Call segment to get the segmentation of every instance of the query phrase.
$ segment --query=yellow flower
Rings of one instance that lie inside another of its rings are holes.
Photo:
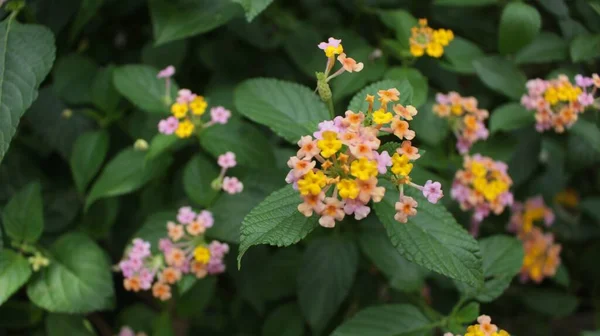
[[[371,177],[375,177],[378,173],[377,166],[377,162],[369,160],[365,158],[361,158],[361,159],[353,161],[350,168],[352,175],[356,177],[360,180],[365,181]]]
[[[479,177],[485,177],[487,173],[487,170],[484,165],[478,162],[472,162],[471,165],[471,171],[474,176]]]
[[[354,199],[358,196],[359,192],[359,189],[357,184],[355,180],[349,179],[342,179],[337,185],[339,193],[339,194],[342,198],[349,199]]]
[[[188,120],[183,120],[185,121],[180,122],[175,132],[176,136],[180,138],[186,138],[190,137],[193,133],[195,127],[193,123],[192,122]]]
[[[451,110],[451,111],[454,115],[459,116],[463,114],[463,109],[461,105],[459,104],[452,105]]]
[[[342,146],[342,142],[337,139],[337,133],[332,131],[325,131],[322,133],[323,139],[318,141],[317,145],[321,150],[321,154],[324,158],[328,158],[333,155],[340,150]]]
[[[343,53],[343,47],[340,43],[337,47],[329,46],[328,46],[324,51],[327,57],[332,57],[336,55],[336,54],[340,54]]]
[[[174,116],[179,119],[184,118],[187,114],[188,110],[188,106],[189,105],[185,104],[176,103],[171,106],[171,111]]]
[[[318,195],[321,191],[321,190],[326,184],[326,177],[322,171],[312,172],[314,171],[309,171],[303,178],[298,181],[298,189],[303,196],[312,195]]]
[[[206,110],[207,106],[207,102],[205,100],[202,96],[198,96],[189,104],[193,114],[199,116],[204,114]]]
[[[383,109],[379,109],[373,113],[373,121],[378,124],[384,124],[389,123],[393,119],[393,115],[389,112],[385,112]]]
[[[449,43],[454,37],[453,33],[451,30],[439,29],[433,32],[433,40],[437,43],[443,46],[447,46]]]
[[[551,104],[552,105],[556,105],[554,104],[558,103],[559,99],[558,91],[554,88],[551,87],[546,90],[544,94],[544,100]]]
[[[425,51],[421,46],[415,45],[414,44],[410,46],[410,53],[415,57],[419,57],[423,56]]]
[[[203,246],[199,246],[194,249],[194,259],[198,262],[203,264],[207,264],[209,262],[210,258],[210,250],[207,248]]]
[[[399,153],[395,153],[392,157],[392,165],[391,172],[397,175],[402,175],[406,176],[409,175],[412,170],[414,164],[410,163],[409,164],[409,159],[407,156],[398,154]]]
[[[479,192],[483,192],[487,187],[488,186],[487,179],[486,179],[483,177],[479,177],[474,180],[473,185],[474,189]]]
[[[442,56],[444,51],[442,45],[436,42],[432,42],[427,45],[427,47],[426,51],[429,56],[436,58],[438,58]]]
[[[481,329],[480,330],[479,325],[472,325],[474,326],[469,326],[467,329],[467,333],[463,336],[485,336],[485,335]]]

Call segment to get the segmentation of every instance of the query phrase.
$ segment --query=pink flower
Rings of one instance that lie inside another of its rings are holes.
[[[354,72],[359,72],[363,69],[364,65],[362,62],[357,62],[352,58],[348,57],[347,58],[345,53],[341,53],[338,57],[338,61],[342,64],[344,70],[351,73]]]
[[[226,253],[227,254],[229,251],[229,245],[226,243],[221,243],[217,241],[214,241],[209,244],[209,248],[211,256],[211,258],[216,257],[214,258],[222,259]]]
[[[187,207],[181,207],[178,212],[177,219],[181,224],[188,224],[194,221],[195,217],[196,217],[196,213],[189,206]]]
[[[297,144],[300,148],[297,153],[297,157],[301,159],[303,158],[307,160],[311,160],[315,155],[319,154],[320,150],[317,145],[317,141],[313,139],[310,135],[306,136],[302,136],[300,140]]]
[[[181,89],[178,91],[178,95],[177,102],[181,104],[184,104],[192,102],[197,96],[197,95],[192,93],[189,89]]]
[[[585,77],[579,74],[575,76],[575,81],[578,86],[580,86],[584,88],[594,85],[594,82],[592,78],[590,77]]]
[[[120,333],[116,336],[136,336],[134,331],[129,327],[127,326],[123,326],[119,332]]]
[[[432,182],[432,180],[428,180],[423,187],[422,194],[423,192],[424,197],[426,197],[429,202],[434,204],[438,202],[438,200],[442,198],[443,197],[443,193],[441,188],[441,184],[438,182]]]
[[[155,274],[149,270],[145,268],[139,272],[139,278],[141,283],[140,287],[145,290],[147,290],[151,288],[154,278]]]
[[[395,220],[401,223],[407,223],[409,217],[416,216],[417,212],[416,208],[418,204],[412,197],[406,196],[401,196],[398,202],[395,203],[395,207],[396,213],[394,217]]]
[[[163,252],[164,253],[168,253],[169,251],[173,246],[173,245],[170,239],[164,238],[163,238],[159,240],[159,250]]]
[[[209,274],[219,274],[224,272],[226,268],[222,260],[211,260],[208,264],[206,269]]]
[[[592,94],[583,92],[585,93],[581,93],[578,98],[579,103],[585,107],[592,105],[594,102],[594,98]]]
[[[380,174],[385,174],[387,171],[387,167],[391,166],[392,165],[392,161],[390,156],[388,152],[386,151],[382,151],[382,153],[377,153],[379,152],[374,151],[374,156],[377,161],[378,165],[378,170]]]
[[[324,50],[328,47],[332,47],[337,48],[341,42],[341,39],[336,39],[332,37],[331,36],[328,40],[328,42],[323,42],[319,43],[318,47],[319,49]]]
[[[222,187],[224,191],[230,194],[235,194],[239,193],[243,191],[243,184],[235,177],[224,177]]]
[[[124,277],[127,278],[132,277],[135,273],[136,270],[134,268],[130,260],[122,260],[119,264],[119,268],[121,271]]]
[[[344,206],[344,211],[347,215],[351,215],[354,214],[356,220],[360,220],[365,218],[369,215],[370,211],[370,207],[367,206],[360,201],[358,200],[347,199],[346,203]]]
[[[221,167],[226,169],[235,167],[237,165],[235,153],[231,152],[226,152],[226,153],[219,156],[218,159],[218,165]]]
[[[471,146],[471,142],[466,138],[462,137],[459,137],[457,143],[456,142],[456,147],[460,155],[461,154],[462,155],[467,154]]]
[[[133,246],[130,252],[130,258],[142,259],[150,255],[150,243],[143,240],[139,238],[137,238],[133,240]]]
[[[213,226],[214,222],[214,218],[211,212],[207,210],[202,210],[198,215],[196,219],[199,222],[206,228],[209,228]]]
[[[299,212],[303,214],[304,216],[308,217],[312,216],[313,212],[321,213],[323,211],[324,207],[323,201],[326,193],[322,192],[317,195],[310,194],[303,197],[303,203],[300,203],[297,208]]]
[[[174,75],[175,73],[175,67],[171,65],[169,65],[158,73],[157,78],[168,78]]]
[[[445,105],[450,104],[450,101],[448,96],[441,93],[437,93],[435,98],[436,98],[437,103]]]
[[[318,131],[314,132],[313,134],[314,138],[318,139],[322,139],[322,133],[325,131],[333,131],[337,133],[339,132],[339,128],[335,125],[334,121],[328,120],[326,121],[320,122],[318,125]]]
[[[211,119],[213,123],[223,124],[226,124],[231,116],[231,112],[225,108],[221,106],[217,106],[219,107],[214,107],[210,109]]]
[[[178,119],[172,116],[168,118],[161,120],[158,125],[158,129],[161,134],[164,134],[169,135],[173,134],[178,127],[179,124]]]

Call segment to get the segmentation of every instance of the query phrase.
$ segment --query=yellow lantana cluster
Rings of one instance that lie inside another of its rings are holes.
[[[409,40],[411,54],[415,57],[420,57],[427,53],[430,57],[439,58],[444,54],[444,47],[448,45],[454,38],[454,35],[452,31],[448,29],[439,29],[435,30],[428,26],[427,19],[419,19],[419,23],[418,26],[411,29],[411,36]]]
[[[511,336],[507,331],[500,329],[494,324],[491,323],[491,318],[486,315],[480,315],[477,320],[478,323],[468,327],[464,336]],[[460,336],[448,332],[443,335],[445,336]]]

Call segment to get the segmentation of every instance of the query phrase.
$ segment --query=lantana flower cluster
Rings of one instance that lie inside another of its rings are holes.
[[[479,140],[484,140],[488,138],[489,132],[485,125],[484,121],[488,118],[489,114],[487,110],[478,108],[478,102],[476,98],[472,97],[462,97],[456,92],[450,92],[447,94],[437,94],[436,97],[437,104],[433,105],[433,110],[436,115],[443,118],[447,118],[454,133],[457,139],[456,145],[458,152],[462,155],[467,154],[474,143]]]
[[[175,103],[172,104],[170,109],[172,116],[160,121],[158,125],[158,129],[160,133],[168,135],[174,134],[180,138],[189,138],[199,129],[206,128],[216,124],[226,124],[231,116],[231,112],[225,108],[221,106],[214,107],[210,109],[210,121],[205,121],[201,118],[205,113],[208,106],[207,102],[203,96],[195,94],[188,89],[182,89],[178,91],[178,96]],[[165,78],[166,82],[167,98],[169,94],[170,78],[175,72],[174,67],[170,66],[161,71],[157,77],[160,78]]]
[[[419,158],[418,148],[412,146],[411,141],[415,136],[415,132],[409,129],[409,122],[418,113],[414,107],[393,103],[399,100],[399,91],[393,88],[378,91],[379,109],[374,109],[375,96],[367,95],[366,100],[369,104],[367,113],[346,110],[344,117],[339,116],[332,120],[321,122],[313,136],[303,136],[298,143],[299,149],[296,156],[289,158],[288,165],[291,169],[285,180],[293,185],[303,198],[303,202],[298,206],[298,210],[308,217],[315,213],[320,216],[319,223],[325,227],[334,227],[336,221],[340,221],[347,215],[354,215],[357,220],[365,218],[371,211],[367,203],[381,201],[385,193],[385,188],[378,185],[378,178],[385,175],[390,167],[392,182],[399,187],[400,197],[395,206],[396,210],[395,219],[405,224],[409,217],[417,214],[417,202],[411,197],[404,195],[404,184],[419,189],[430,202],[435,203],[443,196],[440,183],[429,181],[423,187],[412,183],[409,175],[413,167],[413,162]],[[393,134],[403,142],[392,155],[386,151],[378,152],[381,142],[378,137],[380,133],[385,134]]]
[[[575,76],[575,83],[572,83],[566,75],[560,75],[557,79],[545,80],[537,78],[528,81],[526,85],[528,92],[521,99],[521,104],[526,108],[530,110],[535,110],[536,130],[542,132],[552,129],[561,134],[566,128],[570,128],[578,119],[578,115],[595,102],[594,96],[597,90],[600,86],[600,76],[593,74],[591,78],[580,75]]]
[[[482,315],[477,318],[477,324],[472,325],[468,327],[464,336],[511,336],[508,332],[502,329],[499,329],[496,325],[491,323],[491,317],[486,315]],[[443,335],[445,336],[460,336],[448,332]]]
[[[144,332],[138,332],[136,333],[131,327],[127,326],[123,326],[120,330],[117,336],[146,336],[148,335]]]
[[[528,199],[524,204],[516,201],[512,208],[512,215],[509,224],[509,230],[515,233],[523,243],[525,254],[521,271],[521,281],[525,282],[530,279],[538,284],[546,277],[550,277],[554,276],[561,261],[560,257],[561,245],[554,243],[554,235],[551,233],[543,233],[542,228],[534,223],[543,223],[545,227],[551,226],[554,221],[555,217],[552,209],[546,206],[541,195]]]
[[[154,297],[164,301],[172,297],[171,286],[177,283],[183,275],[190,274],[200,278],[225,272],[223,258],[229,251],[229,245],[217,241],[207,242],[204,235],[205,231],[214,225],[214,220],[211,212],[204,210],[197,213],[189,207],[181,207],[177,215],[177,222],[170,221],[166,223],[167,234],[165,238],[160,239],[158,247],[161,253],[152,256],[150,243],[139,238],[134,239],[131,246],[126,250],[125,257],[118,266],[124,277],[124,288],[129,291],[151,290]]]
[[[348,57],[344,52],[343,46],[341,43],[342,39],[337,39],[330,37],[327,42],[321,42],[318,46],[319,49],[323,50],[327,58],[326,68],[324,73],[325,81],[326,82],[338,76],[346,71],[350,73],[355,72],[359,72],[363,69],[364,65],[362,62],[358,62],[352,58]],[[341,63],[342,67],[334,73],[330,75],[330,73],[335,64],[335,55],[339,55],[336,59]]]
[[[496,161],[478,154],[471,156],[464,156],[463,169],[457,171],[453,183],[451,193],[451,197],[457,201],[463,211],[474,210],[471,225],[471,233],[476,236],[478,234],[480,223],[492,212],[498,215],[504,211],[505,207],[513,204],[513,195],[509,190],[512,184],[512,180],[508,174],[508,167],[504,162]]]
[[[227,152],[219,156],[217,161],[221,169],[219,176],[212,182],[212,187],[217,190],[222,189],[229,194],[235,194],[239,193],[243,191],[243,185],[241,181],[234,177],[225,176],[226,172],[237,165],[236,157],[235,153],[231,152]]]
[[[454,35],[452,31],[448,29],[438,29],[436,30],[428,26],[428,20],[423,18],[418,20],[418,26],[411,28],[411,36],[409,40],[410,46],[410,53],[415,57],[420,57],[427,53],[430,57],[439,58],[444,54],[444,47],[448,46],[450,42],[454,39]]]

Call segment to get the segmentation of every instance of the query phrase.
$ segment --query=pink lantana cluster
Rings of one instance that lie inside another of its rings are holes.
[[[138,332],[136,333],[131,327],[127,326],[123,326],[120,330],[117,336],[146,336],[148,335],[144,332]]]
[[[467,154],[474,143],[479,140],[484,140],[488,138],[489,132],[484,123],[484,121],[488,118],[489,114],[488,110],[478,108],[478,102],[476,98],[472,97],[462,97],[456,92],[451,92],[446,95],[438,93],[436,97],[437,104],[433,106],[434,113],[440,117],[448,119],[452,130],[457,138],[457,149],[461,155]]]
[[[580,75],[575,76],[575,83],[572,83],[566,75],[561,75],[556,79],[549,80],[537,79],[529,80],[526,85],[528,92],[521,99],[521,104],[526,108],[530,110],[535,110],[536,127],[537,131],[542,132],[552,129],[559,133],[564,132],[565,128],[570,128],[577,120],[579,114],[584,112],[587,107],[595,104],[595,100],[594,96],[597,90],[600,86],[600,76],[593,74],[591,78]]]
[[[505,207],[513,204],[513,196],[509,189],[512,185],[512,180],[508,174],[508,166],[504,163],[499,161],[495,161],[490,158],[476,154],[472,156],[464,156],[463,169],[456,172],[451,191],[451,197],[459,202],[461,209],[465,211],[474,210],[471,226],[471,233],[476,236],[478,234],[480,223],[492,212],[496,214],[500,214],[504,211]]]
[[[443,196],[440,183],[429,181],[423,187],[412,182],[409,175],[413,167],[412,161],[419,159],[418,148],[412,146],[411,141],[415,136],[415,132],[409,129],[408,120],[412,120],[418,111],[412,106],[406,106],[392,103],[399,100],[399,93],[397,89],[379,90],[379,109],[373,109],[375,97],[367,94],[368,109],[366,113],[347,110],[344,117],[338,116],[333,120],[321,122],[313,136],[303,136],[298,143],[299,149],[296,156],[289,158],[288,165],[291,170],[285,179],[302,195],[303,201],[297,209],[307,217],[315,213],[320,216],[319,223],[324,227],[332,228],[347,215],[353,215],[358,220],[365,218],[370,212],[369,201],[380,202],[385,195],[385,188],[378,185],[378,176],[384,176],[390,169],[392,177],[386,176],[400,191],[400,197],[396,205],[396,220],[403,223],[416,214],[417,202],[411,197],[404,195],[404,185],[418,188],[430,202],[435,203]],[[379,151],[381,140],[377,137],[381,134],[392,134],[404,142],[391,154],[386,151]]]
[[[227,170],[236,166],[237,165],[235,153],[231,152],[227,152],[218,157],[218,164],[221,168],[220,174],[214,182],[213,180],[213,187],[216,189],[222,189],[229,194],[235,194],[239,193],[243,191],[243,186],[242,182],[235,177],[231,177],[225,176]]]
[[[207,243],[204,236],[205,231],[215,223],[212,214],[206,210],[197,213],[189,207],[181,207],[177,215],[177,222],[169,221],[166,226],[167,237],[160,239],[158,248],[162,252],[152,256],[150,243],[139,238],[134,239],[131,246],[126,250],[125,257],[118,266],[124,277],[124,288],[129,291],[152,290],[153,296],[164,301],[172,298],[171,286],[175,284],[186,274],[191,274],[203,279],[207,274],[215,275],[225,271],[223,258],[229,251],[229,245],[215,241]]]
[[[525,203],[518,202],[514,202],[511,208],[511,212],[512,212],[508,226],[508,230],[516,234],[520,238],[522,238],[529,233],[537,222],[541,222],[547,227],[551,226],[555,220],[555,216],[553,210],[545,204],[542,196],[537,196],[527,199]]]

